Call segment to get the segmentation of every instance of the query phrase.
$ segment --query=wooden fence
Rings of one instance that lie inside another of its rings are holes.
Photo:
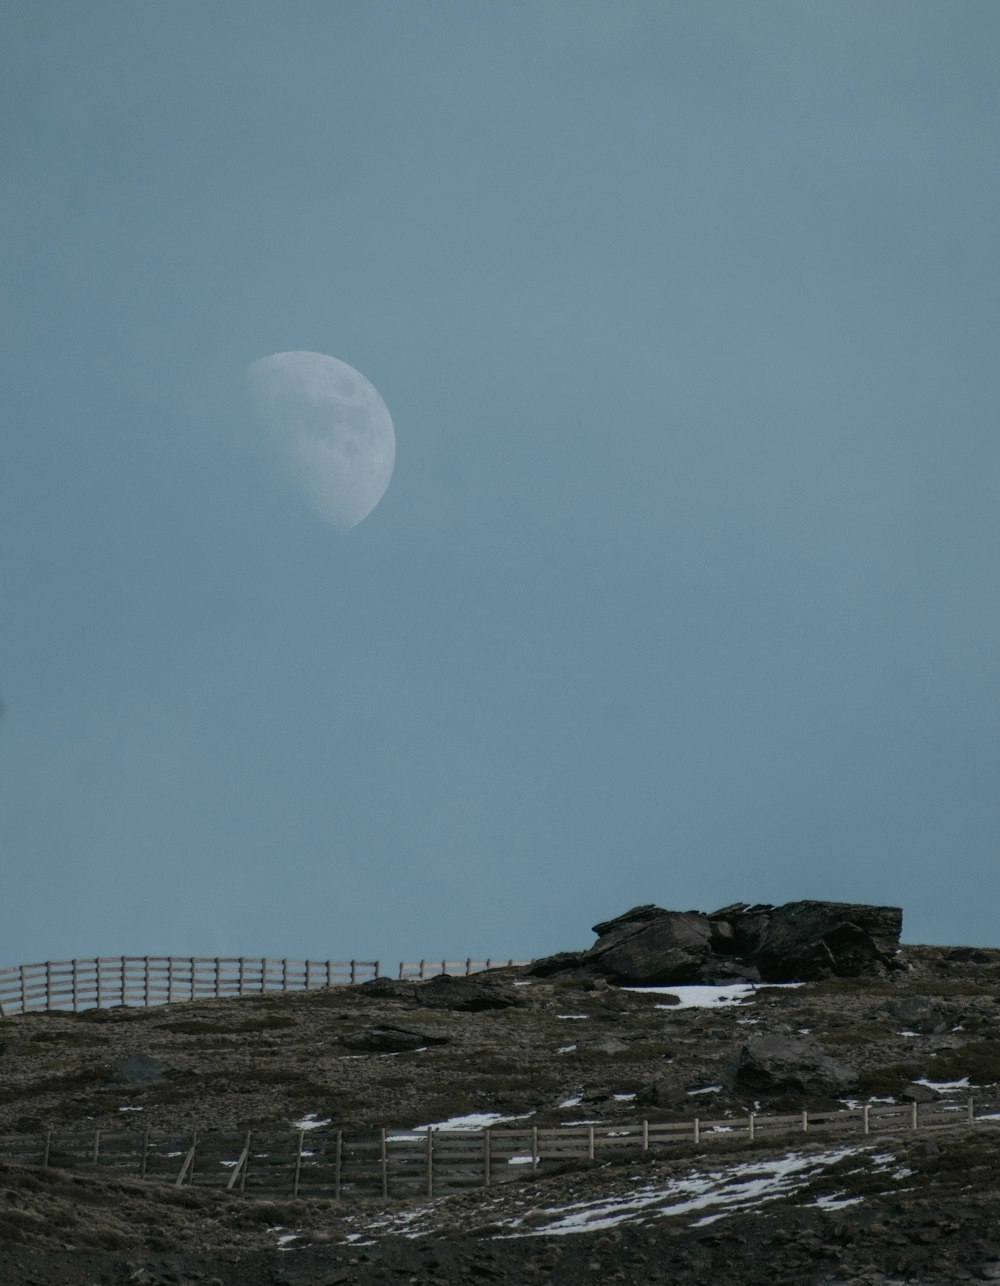
[[[345,1200],[355,1197],[431,1197],[552,1172],[571,1162],[627,1157],[676,1146],[702,1147],[724,1139],[789,1142],[806,1134],[864,1137],[969,1124],[997,1117],[1000,1104],[964,1103],[880,1104],[836,1111],[662,1123],[645,1120],[628,1125],[506,1126],[473,1131],[451,1131],[444,1129],[355,1131],[322,1127],[306,1131],[195,1132],[73,1131],[0,1136],[0,1161],[96,1172],[101,1175],[233,1191],[250,1196],[319,1196]]]
[[[259,957],[141,957],[115,956],[44,962],[0,969],[0,1018],[38,1010],[81,1009],[123,1005],[144,1006],[217,997],[305,990],[365,982],[379,975],[379,961],[314,961]],[[399,978],[425,978],[437,972],[466,975],[489,968],[518,963],[514,961],[472,960],[399,963]]]

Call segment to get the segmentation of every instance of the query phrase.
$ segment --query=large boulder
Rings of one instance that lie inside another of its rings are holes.
[[[834,976],[846,977],[882,973],[891,964],[898,948],[903,912],[897,907],[805,900],[774,907],[751,907],[736,913],[730,921],[734,928],[740,955],[753,961],[765,981],[810,980]]]
[[[795,1036],[774,1034],[756,1037],[743,1046],[725,1075],[725,1082],[730,1089],[756,1094],[795,1093],[838,1097],[851,1091],[857,1085],[857,1075],[850,1066],[832,1057],[811,1041]]]
[[[675,912],[647,905],[635,908],[614,919],[595,925],[593,931],[599,935],[597,943],[588,951],[579,953],[567,952],[532,962],[527,971],[539,977],[569,972],[596,974],[623,985],[660,985],[687,980],[696,975],[711,957],[711,926],[706,916],[699,912]]]
[[[465,1012],[505,1009],[523,1004],[523,1000],[512,986],[486,975],[456,976],[440,974],[426,982],[416,985],[415,996],[417,1005],[422,1008],[443,1009]]]
[[[652,906],[639,907],[613,920],[593,926],[599,938],[588,954],[588,967],[596,966],[605,977],[622,984],[666,984],[677,982],[698,972],[711,955],[711,927],[706,916],[697,911],[683,912],[665,911]]]
[[[450,1037],[441,1033],[427,1031],[387,1024],[383,1024],[361,1030],[345,1037],[342,1043],[348,1049],[365,1052],[384,1053],[395,1053],[411,1051],[434,1045],[449,1043]]]
[[[836,976],[881,975],[894,966],[902,923],[901,908],[809,900],[778,906],[736,903],[707,915],[697,911],[676,912],[646,904],[593,926],[599,940],[587,951],[563,952],[533,962],[526,972],[538,976],[577,974],[602,976],[618,984],[635,985],[810,980]]]

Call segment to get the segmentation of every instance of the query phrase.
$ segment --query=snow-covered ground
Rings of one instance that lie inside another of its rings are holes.
[[[387,1139],[388,1142],[412,1141],[423,1138],[428,1131],[476,1132],[505,1122],[529,1119],[532,1113],[517,1115],[505,1115],[494,1112],[485,1112],[455,1116],[443,1121],[415,1125],[410,1131],[392,1133]]]
[[[795,1193],[813,1183],[838,1163],[853,1157],[858,1162],[845,1173],[885,1174],[885,1191],[911,1173],[890,1152],[872,1144],[859,1143],[816,1151],[797,1152],[693,1169],[685,1173],[650,1180],[648,1172],[615,1178],[609,1174],[608,1190],[559,1202],[547,1202],[539,1191],[510,1190],[484,1194],[476,1216],[496,1229],[495,1236],[508,1238],[568,1235],[607,1229],[623,1223],[692,1216],[692,1226],[702,1226],[731,1214],[742,1213]],[[448,1223],[448,1196],[429,1202],[415,1210],[347,1216],[344,1238],[354,1243],[393,1234],[417,1238],[433,1234],[441,1222]],[[840,1187],[845,1175],[842,1171],[811,1202],[827,1210],[835,1210],[860,1200]]]
[[[745,1003],[752,1000],[759,986],[794,988],[804,984],[799,983],[759,984],[738,982],[729,984],[709,985],[682,985],[647,987],[626,987],[621,989],[631,992],[677,997],[679,1002],[661,1006],[667,1008],[715,1007]]]

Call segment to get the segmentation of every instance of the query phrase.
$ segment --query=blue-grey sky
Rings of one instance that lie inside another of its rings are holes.
[[[5,871],[0,964],[101,953],[254,954],[348,958],[536,954],[590,943],[589,924],[646,900],[677,908],[812,897],[902,903],[908,940],[998,943],[998,691],[1000,195],[1000,8],[994,0],[629,0],[274,1],[7,0],[0,15],[2,345],[0,841]],[[385,398],[397,431],[396,473],[375,512],[347,533],[322,524],[261,445],[245,401],[244,369],[261,356],[295,348],[333,355],[361,370]]]

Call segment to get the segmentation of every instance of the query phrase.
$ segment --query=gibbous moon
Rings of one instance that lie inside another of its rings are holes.
[[[253,363],[247,370],[247,379],[256,412],[313,510],[325,521],[344,531],[357,525],[375,508],[389,484],[395,461],[395,435],[389,411],[374,386],[354,368],[336,358],[314,352],[294,351],[272,354]]]

